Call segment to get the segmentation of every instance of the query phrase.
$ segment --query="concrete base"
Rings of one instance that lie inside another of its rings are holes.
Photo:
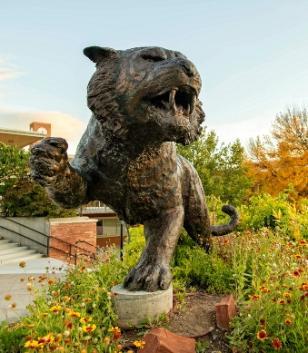
[[[124,289],[122,285],[118,285],[113,287],[111,291],[113,294],[113,301],[115,309],[118,316],[118,326],[125,329],[139,327],[149,322],[152,322],[160,318],[161,315],[166,314],[173,308],[173,290],[172,285],[166,290],[152,292],[138,291],[129,291]]]

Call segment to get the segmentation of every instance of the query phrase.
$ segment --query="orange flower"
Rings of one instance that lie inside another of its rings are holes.
[[[261,287],[260,290],[262,293],[268,293],[271,291],[269,289],[265,287]]]
[[[300,271],[299,270],[295,270],[293,273],[294,278],[295,277],[299,277],[300,275]]]
[[[264,341],[267,337],[267,332],[263,329],[259,331],[258,330],[256,337],[257,335],[257,339],[261,340],[259,341]]]
[[[94,324],[90,325],[83,325],[82,328],[83,332],[89,333],[93,332],[96,328],[96,325]]]
[[[283,292],[283,296],[286,298],[291,298],[291,294],[289,292],[285,292],[284,294]]]
[[[55,283],[56,283],[55,279],[50,278],[49,280],[48,278],[48,285],[50,285],[50,286]]]
[[[19,264],[19,267],[23,268],[26,267],[26,262],[25,261],[21,261]]]
[[[73,323],[71,321],[67,320],[65,321],[65,325],[68,329],[72,329],[73,325]]]
[[[285,305],[286,304],[285,300],[282,299],[277,302],[281,305]]]
[[[260,299],[260,295],[254,294],[255,295],[251,295],[250,298],[251,300],[255,301],[259,299]]]
[[[46,345],[54,342],[54,337],[50,334],[47,335],[42,337],[38,339],[39,344],[44,345]]]
[[[10,308],[15,309],[17,305],[16,303],[12,303],[10,306]]]
[[[293,256],[297,259],[301,259],[302,256],[299,254],[294,254]]]
[[[308,283],[306,282],[305,282],[301,284],[300,289],[302,291],[308,291]]]
[[[292,324],[292,320],[290,318],[286,318],[284,322],[285,322],[285,324],[289,326],[290,325]]]
[[[4,298],[6,301],[10,301],[12,297],[12,295],[8,294],[7,293],[4,297]]]
[[[276,350],[280,350],[282,347],[282,342],[278,339],[280,338],[274,338],[272,341],[272,347]]]
[[[110,329],[108,330],[113,333],[113,339],[117,340],[118,339],[121,337],[121,331],[119,327],[113,327]]]

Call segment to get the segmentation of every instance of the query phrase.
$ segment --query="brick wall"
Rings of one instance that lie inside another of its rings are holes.
[[[50,245],[49,256],[69,262],[74,262],[74,259],[70,259],[65,253],[70,253],[74,255],[77,253],[80,258],[85,254],[95,253],[96,241],[96,226],[97,220],[86,217],[73,217],[71,218],[58,218],[50,219]]]

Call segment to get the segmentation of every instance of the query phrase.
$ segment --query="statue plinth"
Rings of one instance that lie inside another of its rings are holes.
[[[166,314],[173,308],[173,290],[172,285],[166,290],[161,290],[153,292],[139,291],[129,291],[121,285],[117,285],[111,289],[115,311],[118,316],[118,326],[126,329],[139,327],[149,322],[152,322],[160,318],[161,315]]]

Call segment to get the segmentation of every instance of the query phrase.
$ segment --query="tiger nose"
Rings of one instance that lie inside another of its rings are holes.
[[[192,77],[198,75],[198,73],[195,67],[192,62],[189,61],[184,59],[180,59],[178,63],[182,68],[188,77]]]

